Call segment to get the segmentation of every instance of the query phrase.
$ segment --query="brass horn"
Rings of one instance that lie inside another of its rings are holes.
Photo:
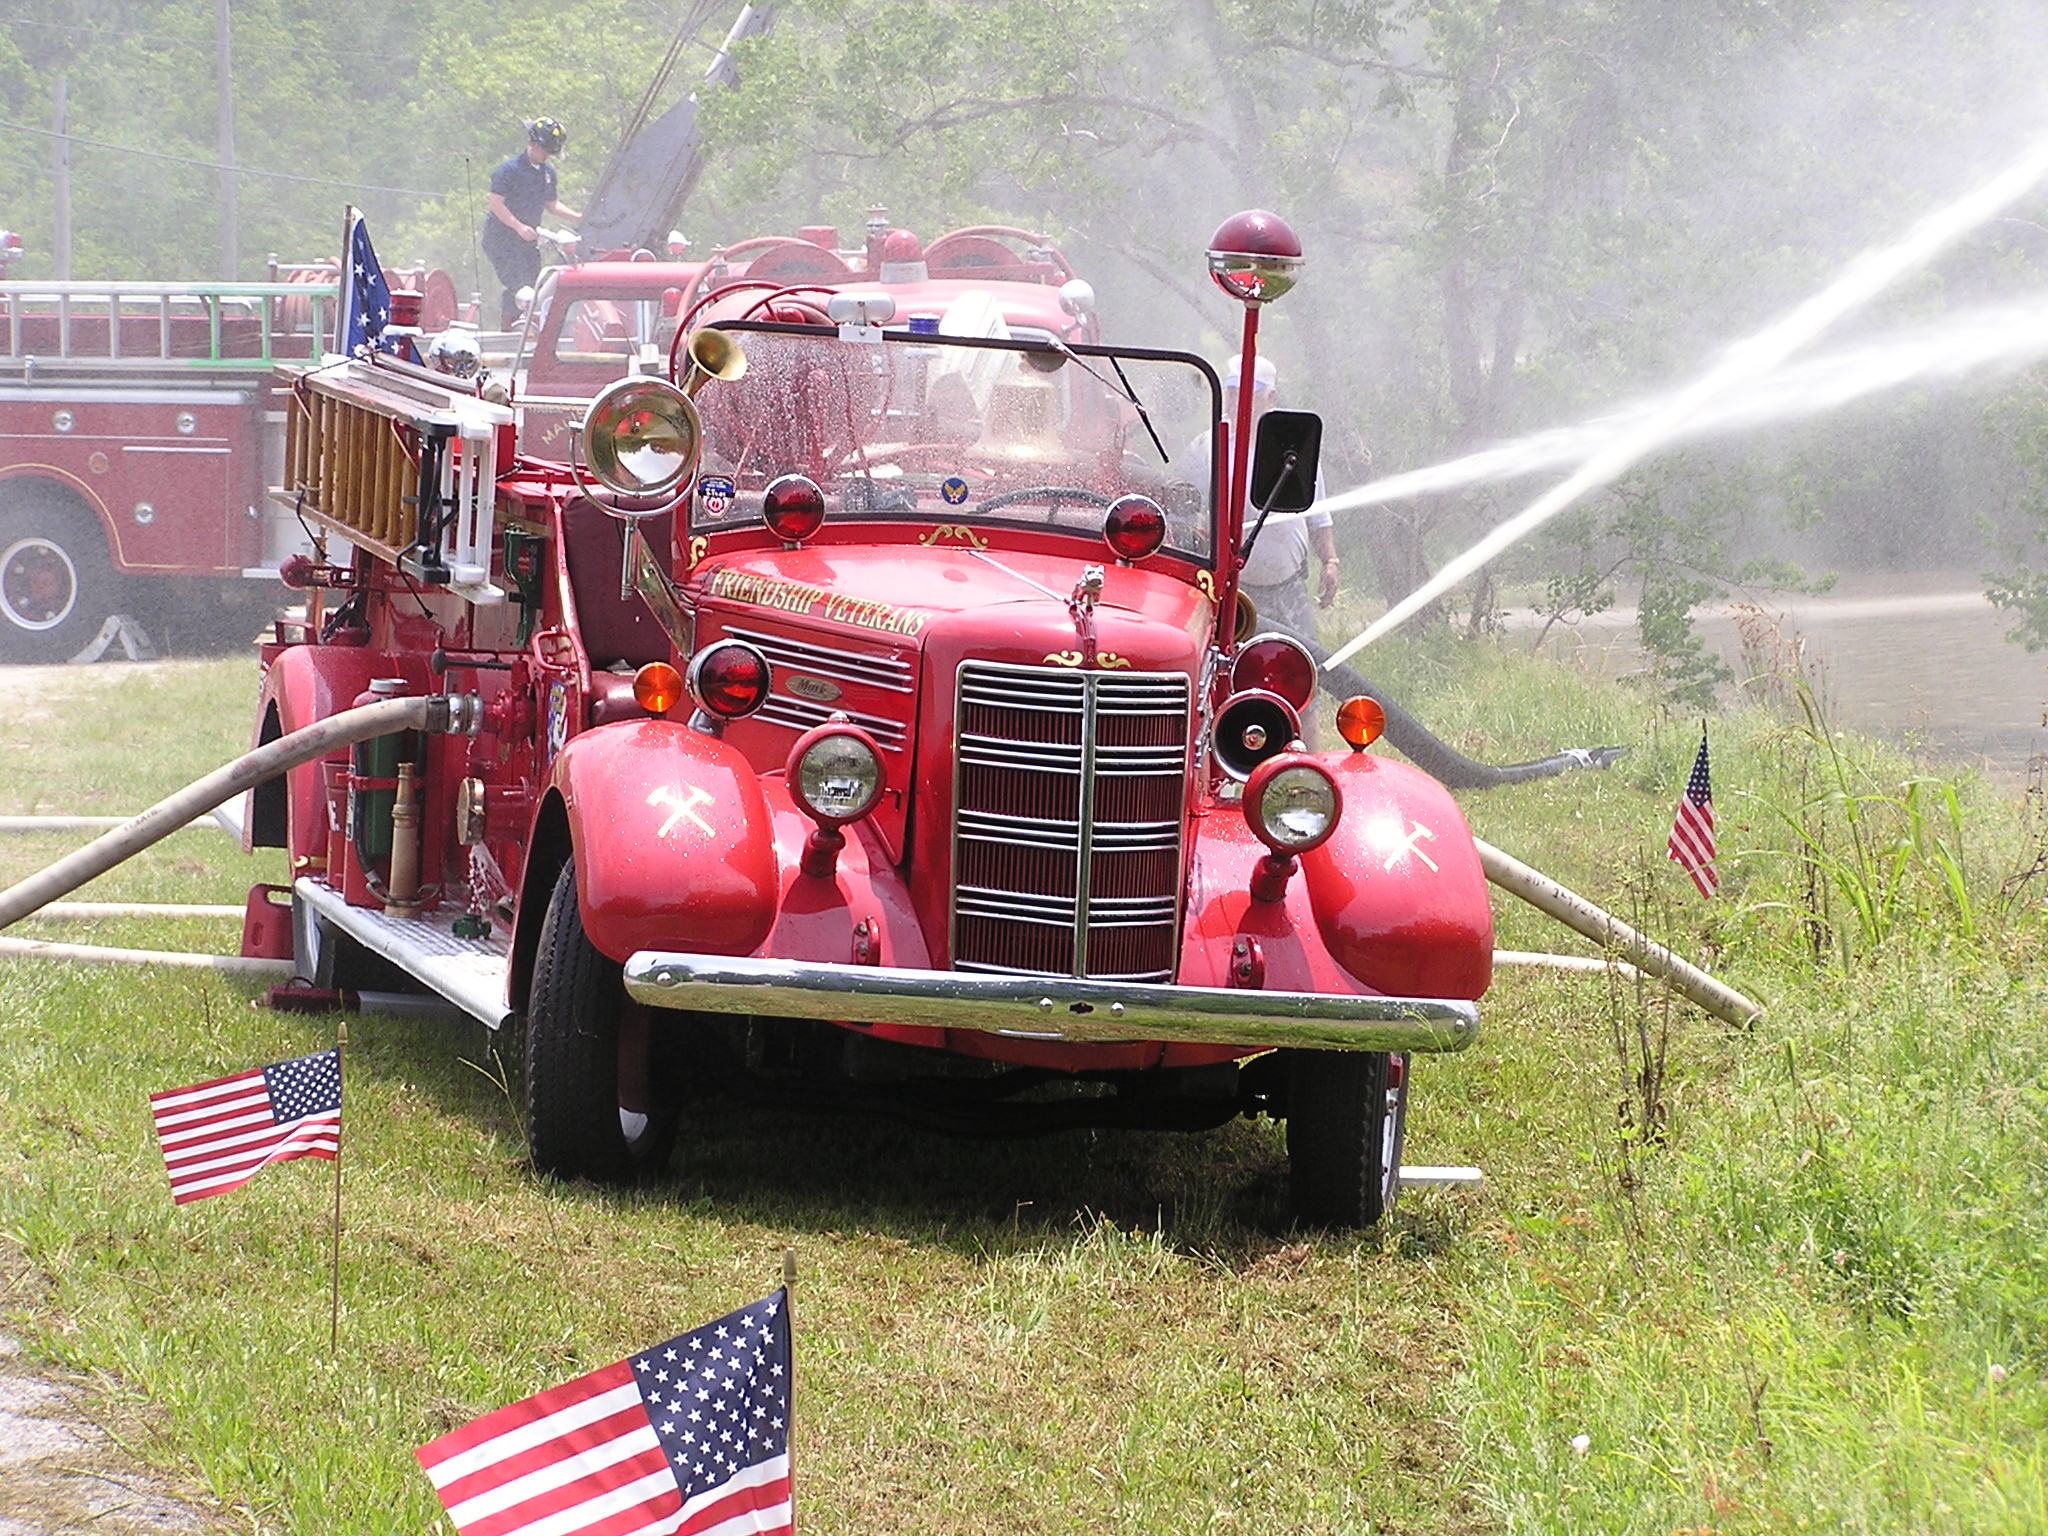
[[[696,331],[691,335],[687,350],[690,366],[681,387],[692,398],[707,381],[714,378],[724,382],[734,382],[744,375],[749,361],[737,340],[723,331],[707,327]]]

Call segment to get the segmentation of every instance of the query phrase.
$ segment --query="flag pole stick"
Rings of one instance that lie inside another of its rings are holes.
[[[782,1273],[785,1296],[785,1325],[788,1329],[790,1345],[789,1405],[786,1445],[789,1471],[790,1507],[791,1514],[790,1534],[796,1536],[795,1415],[796,1398],[794,1294],[796,1275],[796,1255],[793,1247],[784,1247],[782,1258]]]
[[[334,1160],[334,1196],[332,1222],[331,1271],[330,1355],[338,1350],[339,1269],[342,1177],[341,1132],[338,1124],[336,1154]],[[345,1018],[337,1021],[337,1079],[343,1076],[347,1031]]]

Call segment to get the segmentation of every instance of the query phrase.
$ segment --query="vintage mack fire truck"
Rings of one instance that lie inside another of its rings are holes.
[[[1370,699],[1316,701],[1316,667],[1295,641],[1262,633],[1236,586],[1248,508],[1302,506],[1314,481],[1314,419],[1270,412],[1253,447],[1202,358],[1098,341],[1088,293],[1050,253],[997,231],[965,231],[953,252],[882,229],[871,262],[820,237],[734,251],[679,296],[667,366],[606,381],[556,454],[517,447],[512,412],[455,380],[381,356],[300,374],[291,385],[283,497],[329,543],[294,571],[310,609],[263,650],[259,743],[376,699],[431,694],[447,733],[380,736],[257,788],[244,815],[249,840],[290,850],[290,950],[315,990],[422,985],[493,1027],[522,1026],[524,1103],[533,1162],[556,1176],[620,1181],[661,1167],[694,1096],[783,1090],[989,1132],[1076,1126],[1212,1127],[1242,1113],[1284,1119],[1294,1199],[1305,1221],[1365,1226],[1395,1199],[1413,1056],[1468,1045],[1493,961],[1486,878],[1459,809],[1435,781],[1370,751],[1381,713]],[[1219,228],[1208,259],[1255,356],[1259,310],[1293,284],[1301,250],[1281,219],[1252,211]],[[1300,740],[1306,710],[1321,708],[1344,749],[1311,754]]]

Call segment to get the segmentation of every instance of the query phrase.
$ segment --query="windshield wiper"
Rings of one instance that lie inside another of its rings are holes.
[[[1118,381],[1114,384],[1069,347],[1066,343],[1055,336],[1047,339],[1048,345],[1082,368],[1106,388],[1116,390],[1137,412],[1160,456],[1162,465],[1171,464],[1171,459],[1151,420],[1148,410],[1129,381],[1119,359],[1113,354],[1108,358]]]

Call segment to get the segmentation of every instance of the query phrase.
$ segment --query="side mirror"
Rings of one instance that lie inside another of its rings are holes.
[[[1248,506],[1253,514],[1263,509],[1286,514],[1306,511],[1314,503],[1323,423],[1318,413],[1275,409],[1267,411],[1257,424]]]

